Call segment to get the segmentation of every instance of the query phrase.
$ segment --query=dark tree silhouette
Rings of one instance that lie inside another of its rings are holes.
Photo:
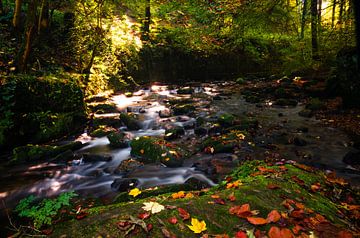
[[[356,34],[357,52],[357,71],[360,72],[360,1],[358,0],[353,0],[353,5],[355,13],[356,30]]]

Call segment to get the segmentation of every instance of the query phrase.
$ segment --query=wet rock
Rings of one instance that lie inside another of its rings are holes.
[[[125,95],[127,97],[132,97],[133,95],[133,93],[131,92],[125,92],[124,96]]]
[[[223,130],[221,126],[218,124],[215,124],[211,125],[208,131],[208,134],[212,136],[215,135],[221,134]]]
[[[310,110],[308,109],[304,109],[302,110],[297,114],[300,114],[298,115],[302,117],[311,118],[313,116],[313,112]]]
[[[293,144],[297,146],[306,146],[308,144],[307,141],[299,137],[295,137],[293,140]]]
[[[90,103],[89,108],[92,112],[93,112],[97,114],[114,113],[118,112],[116,105],[112,103],[105,103],[103,104],[91,105]]]
[[[108,162],[112,160],[112,159],[111,155],[101,154],[102,155],[98,154],[94,154],[87,153],[83,154],[83,161],[86,162],[99,162],[103,161]]]
[[[196,118],[196,126],[200,126],[204,124],[206,120],[204,119],[206,118],[200,116]]]
[[[194,93],[194,89],[189,87],[183,87],[185,88],[181,88],[177,90],[177,94],[192,94]]]
[[[220,95],[215,95],[213,98],[213,100],[219,101],[223,99]]]
[[[120,121],[118,116],[117,115],[115,116],[103,116],[94,118],[92,123],[95,128],[98,128],[102,126],[110,126],[116,128],[120,127],[121,125],[121,121]]]
[[[293,83],[293,80],[291,79],[287,76],[283,76],[280,80],[279,78],[279,81],[281,84],[287,86],[285,85],[289,85]]]
[[[101,169],[96,169],[91,171],[87,174],[85,175],[88,176],[95,177],[97,178],[102,176],[103,174],[103,170]]]
[[[308,133],[309,132],[309,128],[305,127],[300,127],[296,129],[298,133],[299,132],[304,133]]]
[[[191,118],[187,116],[177,116],[176,119],[178,122],[186,122],[190,120]]]
[[[176,104],[178,105],[174,105],[173,109],[174,115],[183,115],[188,114],[194,111],[195,109],[195,107],[193,105],[189,104],[180,104],[182,105]]]
[[[178,105],[189,104],[194,103],[194,100],[190,98],[183,98],[179,99],[173,99],[169,100],[169,104],[172,105]]]
[[[122,178],[118,179],[115,179],[111,185],[112,190],[114,191],[121,192],[125,192],[136,187],[139,183],[140,182],[136,179],[126,178]]]
[[[291,99],[282,98],[278,99],[274,102],[274,105],[283,106],[295,106],[297,105],[297,101],[295,99]]]
[[[130,113],[142,113],[146,112],[146,111],[143,106],[128,106],[126,109],[127,112]]]
[[[248,95],[250,96],[246,96],[245,99],[246,102],[255,104],[256,103],[260,103],[261,101],[260,97],[259,97],[255,95]]]
[[[126,135],[125,133],[121,132],[111,132],[107,137],[110,143],[110,146],[116,148],[127,148],[129,145],[129,140]]]
[[[169,109],[163,109],[165,110],[160,110],[159,113],[159,117],[162,118],[167,118],[172,116],[171,110]]]
[[[207,188],[208,188],[212,187],[206,182],[194,177],[192,177],[187,180],[186,180],[185,184],[190,186],[194,188],[194,190],[199,190]]]
[[[276,88],[275,95],[276,97],[281,98],[287,98],[289,95],[285,89],[286,88],[281,87],[277,89]]]
[[[111,127],[101,126],[95,130],[89,133],[91,134],[88,134],[92,137],[97,137],[97,138],[106,136],[111,133],[116,131],[116,129]]]
[[[202,147],[203,150],[206,150],[206,148],[211,148],[213,154],[220,153],[229,153],[233,152],[234,149],[236,145],[237,144],[233,141],[229,140],[229,138],[222,139],[224,138],[221,137],[209,137],[203,142],[201,147]]]
[[[165,130],[165,134],[164,139],[167,140],[172,140],[180,138],[181,136],[185,134],[185,131],[183,127],[178,126],[170,129],[167,129]]]
[[[75,157],[75,155],[72,150],[67,150],[64,152],[59,154],[53,159],[50,161],[61,163],[65,163],[74,159]]]
[[[344,155],[343,162],[350,165],[360,165],[360,151],[352,151],[348,152],[345,156]]]
[[[139,130],[141,128],[140,123],[137,119],[136,115],[132,113],[121,113],[120,116],[120,121],[130,130]]]
[[[139,113],[146,113],[146,109],[142,107],[139,109]]]
[[[195,135],[199,136],[203,136],[207,135],[207,131],[208,131],[206,128],[202,127],[196,127],[194,130]]]
[[[119,166],[115,169],[113,173],[119,175],[123,175],[128,173],[144,165],[140,162],[134,159],[130,158],[131,159],[127,159],[121,162]]]

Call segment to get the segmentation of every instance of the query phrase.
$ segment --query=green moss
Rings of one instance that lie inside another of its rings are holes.
[[[195,109],[195,107],[193,105],[189,104],[177,104],[173,106],[173,111],[174,115],[181,115],[188,114],[194,111]]]
[[[234,115],[227,113],[223,113],[225,114],[220,115],[218,119],[218,123],[222,126],[225,127],[229,127],[233,125],[235,120],[236,119]]]
[[[306,108],[313,111],[316,110],[320,110],[325,108],[325,106],[324,102],[323,102],[318,98],[313,98],[307,103]]]
[[[106,136],[115,131],[115,129],[114,128],[110,128],[103,125],[100,126],[89,134],[91,135],[89,136],[96,137],[102,137]]]
[[[117,148],[125,148],[129,146],[129,141],[126,137],[126,134],[122,132],[111,132],[107,137],[110,143],[110,146]]]
[[[139,130],[140,128],[140,124],[138,120],[137,119],[136,115],[132,113],[121,113],[120,116],[120,121],[125,125],[126,125],[129,130]]]

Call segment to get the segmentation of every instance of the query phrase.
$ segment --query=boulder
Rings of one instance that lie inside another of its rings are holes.
[[[161,110],[159,112],[159,117],[162,118],[167,118],[172,116],[171,110],[166,108],[167,109]]]
[[[132,113],[121,113],[120,116],[120,121],[130,130],[139,130],[141,128],[140,123],[137,119],[136,115]]]
[[[139,183],[140,182],[136,179],[126,178],[118,178],[120,179],[115,179],[111,185],[112,190],[118,192],[125,192],[136,187]]]
[[[164,139],[166,140],[170,140],[168,141],[180,138],[181,136],[185,134],[185,131],[183,127],[177,126],[175,127],[170,129],[166,129],[165,132]]]
[[[129,146],[129,140],[124,132],[111,132],[107,137],[110,143],[110,146],[116,148],[125,148]]]
[[[119,175],[123,175],[128,173],[139,167],[143,166],[143,163],[140,162],[135,159],[131,158],[130,158],[121,162],[119,166],[113,171],[113,173]]]
[[[189,87],[183,87],[185,88],[181,88],[177,90],[177,94],[192,94],[194,93],[194,89]]]
[[[115,132],[116,130],[115,128],[109,127],[103,125],[101,126],[88,134],[92,137],[97,137],[97,138],[106,136],[110,134],[111,133]]]

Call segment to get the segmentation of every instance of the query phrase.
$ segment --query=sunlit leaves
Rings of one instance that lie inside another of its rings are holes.
[[[135,197],[136,197],[141,194],[141,191],[137,188],[133,188],[135,189],[130,190],[129,195]]]

